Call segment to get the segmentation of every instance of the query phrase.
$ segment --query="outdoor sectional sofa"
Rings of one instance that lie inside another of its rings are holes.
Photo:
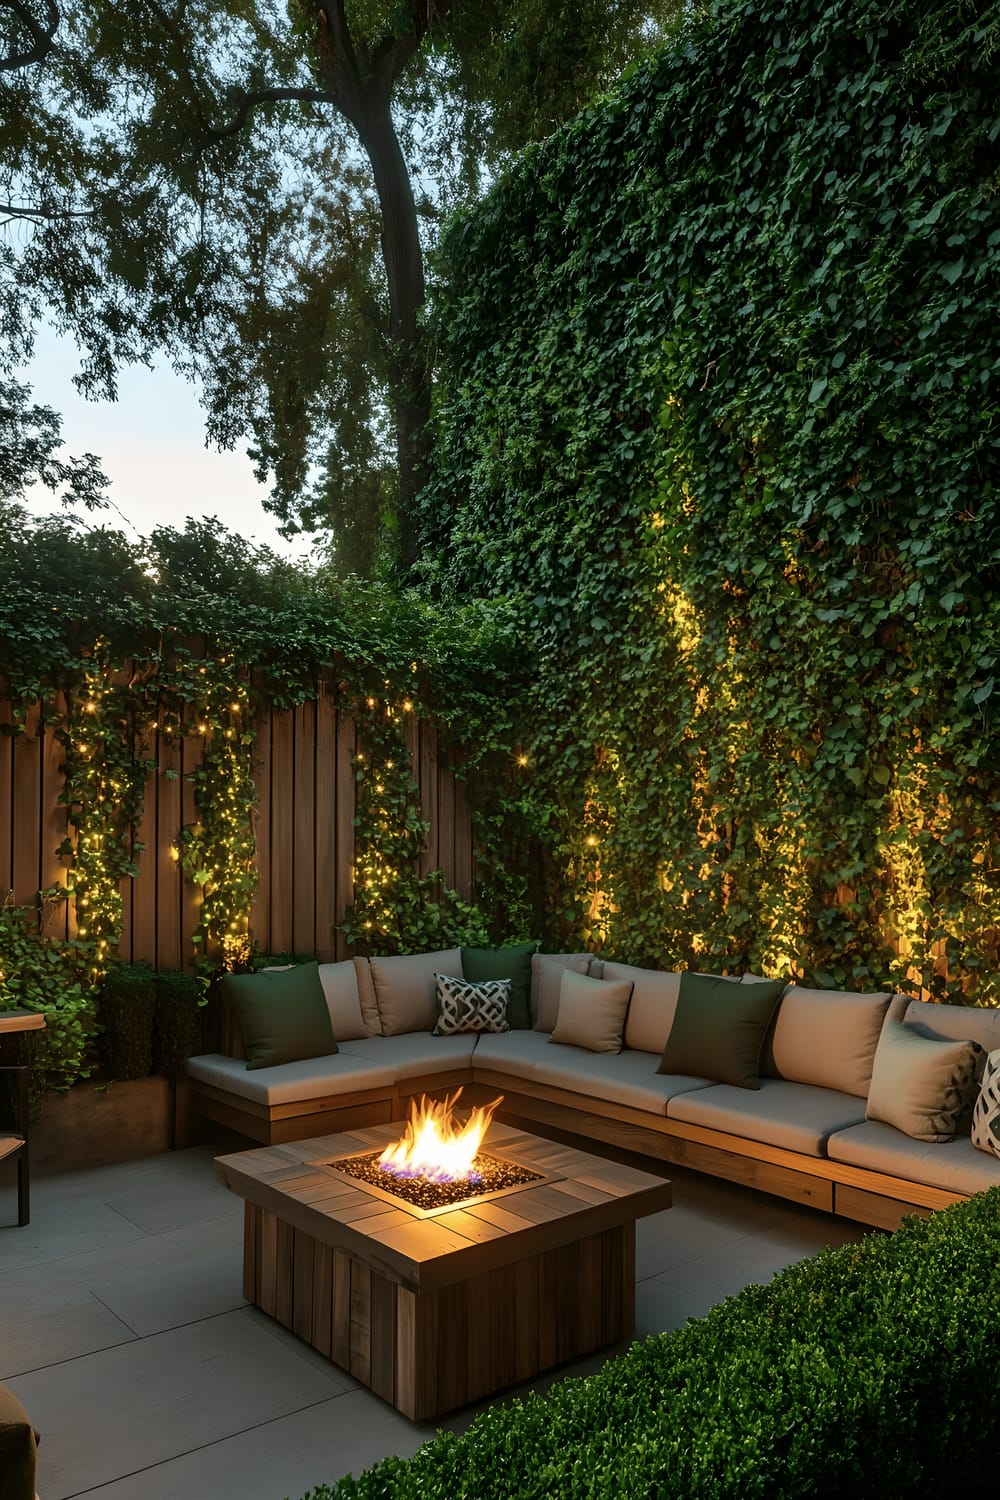
[[[463,976],[461,949],[419,955],[350,960],[317,968],[337,1051],[267,1065],[267,1049],[249,1068],[233,1005],[227,1017],[222,1053],[191,1058],[181,1100],[184,1136],[199,1116],[269,1145],[402,1119],[411,1098],[464,1088],[462,1104],[484,1103],[503,1093],[498,1118],[548,1134],[582,1138],[723,1177],[868,1224],[894,1228],[906,1212],[928,1212],[1000,1183],[1000,1156],[971,1143],[968,1109],[952,1140],[921,1140],[894,1124],[913,1092],[910,1053],[917,1071],[976,1057],[977,1086],[988,1054],[1000,1048],[1000,1011],[931,1004],[899,995],[825,991],[785,985],[754,1054],[758,1077],[727,1081],[727,1060],[702,1062],[702,1073],[661,1071],[679,1044],[681,975],[597,960],[587,954],[532,956],[529,1009],[511,1031],[434,1035],[438,1014],[435,975]],[[589,1005],[596,1018],[593,1035],[578,1036],[569,1023],[569,989],[579,1018]],[[617,1021],[622,1044],[608,1026],[603,1001],[624,994]],[[696,983],[763,984],[753,975],[736,981],[698,975]],[[591,989],[566,977],[584,975]],[[717,1034],[721,1057],[727,1037]],[[926,1119],[914,1129],[927,1136]]]

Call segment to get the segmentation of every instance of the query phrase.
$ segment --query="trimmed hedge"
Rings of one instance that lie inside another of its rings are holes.
[[[544,1397],[531,1396],[485,1410],[461,1437],[442,1431],[410,1460],[388,1458],[361,1475],[313,1490],[307,1500],[370,1500],[387,1496],[417,1500],[562,1496],[709,1500],[713,1497],[912,1496],[952,1493],[956,1472],[975,1477],[1000,1435],[1000,1384],[995,1379],[996,1331],[1000,1324],[1000,1188],[923,1219],[910,1218],[894,1236],[873,1235],[792,1266],[765,1287],[754,1285],[671,1335],[648,1339],[589,1378],[563,1380]]]

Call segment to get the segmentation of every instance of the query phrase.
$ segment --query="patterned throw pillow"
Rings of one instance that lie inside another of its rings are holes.
[[[1000,1156],[1000,1049],[988,1053],[980,1090],[974,1109],[971,1133],[972,1144],[977,1148]]]
[[[471,983],[460,978],[435,974],[438,1013],[437,1022],[432,1034],[436,1036],[475,1032],[503,1033],[510,1030],[507,1018],[507,1010],[511,989],[511,981],[507,979]]]

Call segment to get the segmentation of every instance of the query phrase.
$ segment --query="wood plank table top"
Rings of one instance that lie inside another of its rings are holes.
[[[46,1024],[44,1014],[19,1008],[11,1010],[0,1011],[0,1034],[21,1032],[44,1029]]]
[[[494,1122],[485,1137],[484,1150],[537,1171],[542,1179],[448,1208],[424,1211],[336,1170],[336,1159],[380,1150],[399,1137],[405,1125],[400,1122],[217,1157],[216,1177],[236,1194],[328,1246],[343,1249],[401,1285],[418,1292],[437,1289],[671,1207],[672,1185],[663,1178]]]

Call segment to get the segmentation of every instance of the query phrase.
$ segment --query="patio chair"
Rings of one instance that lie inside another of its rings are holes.
[[[20,1066],[0,1066],[0,1084],[9,1083],[9,1088],[0,1087],[0,1161],[14,1158],[17,1162],[18,1202],[18,1226],[28,1225],[30,1212],[29,1189],[28,1090],[28,1067]],[[12,1075],[8,1080],[2,1075]]]
[[[38,1437],[22,1405],[6,1386],[0,1385],[0,1500],[39,1500],[35,1490],[36,1478],[36,1452]]]

